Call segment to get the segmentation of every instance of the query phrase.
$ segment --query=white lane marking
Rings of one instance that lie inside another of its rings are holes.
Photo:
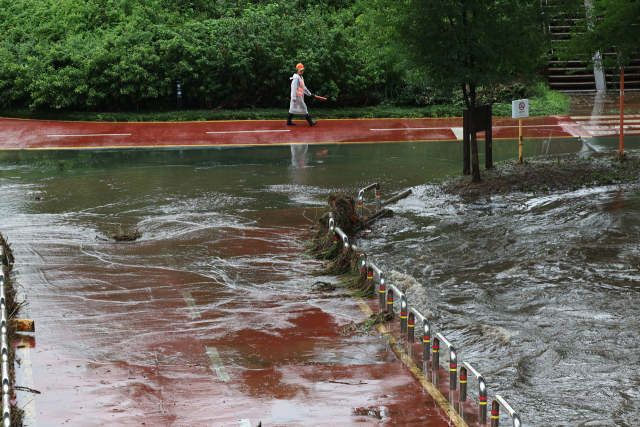
[[[182,292],[183,297],[189,309],[192,318],[201,318],[201,317],[200,313],[190,292]]]
[[[132,134],[128,133],[130,134],[79,134],[59,135],[47,135],[47,137],[88,137],[109,136],[131,136]]]
[[[592,130],[588,131],[591,135],[619,135],[619,133],[614,130],[608,131],[590,131]],[[626,135],[640,135],[640,130],[631,130],[623,132]]]
[[[614,115],[596,115],[592,116],[588,115],[578,116],[570,116],[571,119],[586,119],[597,120],[602,118],[606,119],[607,118],[611,119],[614,118],[618,118],[618,120],[620,116],[621,115],[618,114]],[[624,117],[640,117],[640,114],[625,114]]]
[[[249,419],[238,419],[240,427],[252,427]]]
[[[221,359],[217,350],[215,347],[206,347],[205,345],[206,350],[206,354],[209,355],[212,364],[216,371],[217,375],[222,382],[226,382],[231,381],[225,369]]]
[[[370,131],[396,131],[403,130],[401,131],[418,130],[430,130],[449,129],[453,130],[454,128],[451,127],[433,127],[429,128],[399,128],[377,129],[370,129]],[[569,123],[567,124],[561,124],[551,125],[547,124],[541,125],[523,125],[523,128],[537,128],[558,127],[577,126],[581,126],[581,124],[575,123]],[[499,128],[518,128],[518,125],[511,125],[507,126],[493,126],[494,129]],[[461,128],[455,128],[456,129],[463,129]]]
[[[599,126],[595,125],[597,126],[584,126],[584,129],[598,130],[613,129],[619,129],[620,127],[619,125],[615,126],[615,125],[610,126],[606,125]],[[624,125],[623,128],[626,129],[636,129],[640,128],[640,125],[634,125],[628,126],[630,125]]]
[[[593,120],[579,121],[580,124],[589,124],[610,123],[620,123],[620,122],[619,118],[618,120]],[[625,118],[624,123],[640,123],[640,119],[630,119],[626,120]]]
[[[257,130],[253,131],[225,131],[205,132],[208,134],[218,134],[237,133],[256,133],[277,132],[290,132],[290,130]]]
[[[463,127],[451,127],[451,129],[455,136],[457,140],[463,140]]]

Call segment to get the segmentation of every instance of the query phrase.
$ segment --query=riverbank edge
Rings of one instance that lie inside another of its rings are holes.
[[[450,176],[433,182],[445,194],[458,196],[468,199],[505,195],[512,193],[547,194],[553,192],[563,192],[576,191],[581,189],[634,183],[640,181],[640,152],[627,152],[621,157],[617,151],[608,151],[604,152],[591,152],[587,155],[581,154],[563,154],[540,157],[525,158],[522,164],[518,164],[516,158],[496,163],[492,169],[481,169],[481,182],[473,183],[469,175]]]

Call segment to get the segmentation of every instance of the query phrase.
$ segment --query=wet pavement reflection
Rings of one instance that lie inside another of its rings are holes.
[[[431,324],[457,345],[460,363],[467,360],[486,376],[491,396],[503,394],[529,426],[636,425],[640,377],[634,368],[640,343],[637,284],[640,190],[635,186],[588,189],[566,194],[518,194],[493,198],[489,209],[471,209],[465,201],[443,196],[425,182],[459,172],[461,143],[432,141],[388,144],[316,145],[179,150],[27,151],[0,152],[0,228],[16,253],[15,280],[23,287],[38,333],[15,343],[31,363],[33,388],[40,390],[32,405],[39,425],[239,425],[239,419],[265,425],[343,425],[354,422],[380,425],[448,425],[447,418],[426,393],[378,333],[341,335],[342,328],[365,315],[351,300],[309,299],[314,262],[301,257],[300,233],[314,221],[329,191],[353,193],[372,182],[380,182],[384,198],[412,186],[415,194],[394,206],[399,226],[378,229],[358,241],[383,269],[407,273],[423,285],[429,302],[419,310],[431,314]],[[594,152],[617,148],[617,138],[534,138],[525,141],[525,156]],[[100,240],[115,226],[139,228],[144,237],[135,243],[114,244]],[[517,140],[494,141],[494,162],[515,157]],[[430,379],[446,391],[448,378],[443,368]],[[640,149],[640,138],[628,138],[628,148]],[[409,345],[414,362],[419,363],[419,346]],[[469,394],[477,399],[476,385],[470,380]],[[34,396],[20,395],[25,404]]]

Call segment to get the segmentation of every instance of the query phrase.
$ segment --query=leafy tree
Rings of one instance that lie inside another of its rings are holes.
[[[546,15],[540,0],[406,0],[402,1],[376,0],[374,4],[377,25],[393,29],[399,47],[405,52],[409,66],[416,68],[428,78],[434,86],[451,91],[462,90],[472,125],[472,180],[478,182],[480,178],[477,142],[473,126],[477,98],[476,94],[479,87],[491,87],[512,80],[515,73],[523,79],[533,76],[547,48],[544,43],[545,37],[543,30]]]
[[[571,24],[571,38],[558,44],[556,51],[559,58],[566,61],[582,57],[593,58],[595,63],[589,65],[598,67],[602,69],[623,67],[628,66],[631,60],[640,58],[640,3],[636,0],[566,0],[556,5],[556,13],[559,19],[564,18],[566,24]],[[615,53],[618,55],[607,55],[607,53]]]

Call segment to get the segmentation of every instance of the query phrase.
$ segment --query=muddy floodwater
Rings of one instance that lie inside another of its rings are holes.
[[[353,194],[366,185],[379,181],[384,198],[411,186],[414,195],[392,206],[396,216],[373,227],[369,236],[356,240],[383,270],[400,272],[421,283],[427,298],[415,303],[430,316],[435,332],[442,332],[457,345],[459,362],[468,361],[486,377],[490,396],[501,393],[519,413],[525,426],[637,426],[640,418],[640,309],[640,187],[634,184],[546,194],[513,194],[468,200],[443,195],[427,182],[460,172],[461,143],[447,141],[382,144],[286,146],[180,150],[89,150],[0,152],[0,230],[11,243],[17,259],[15,277],[29,299],[28,316],[36,320],[34,388],[41,377],[53,382],[56,373],[48,371],[45,356],[94,360],[97,369],[102,362],[138,358],[140,363],[156,363],[137,350],[138,344],[153,342],[164,360],[180,359],[183,350],[161,346],[165,337],[145,337],[144,325],[134,325],[139,303],[159,298],[150,284],[131,291],[118,286],[117,275],[132,274],[134,266],[165,269],[160,279],[188,284],[205,292],[211,282],[228,301],[245,291],[268,288],[277,293],[306,292],[316,279],[308,276],[314,264],[296,254],[304,248],[295,241],[295,232],[308,227],[329,193],[337,191]],[[617,137],[582,140],[571,138],[526,140],[525,157],[577,152],[584,155],[617,148]],[[115,227],[138,228],[144,236],[135,243],[109,243],[99,240]],[[64,403],[43,393],[35,399],[39,426],[48,426],[47,411],[53,414]],[[495,140],[494,162],[517,157],[517,140]],[[288,236],[254,237],[272,228],[291,230]],[[200,335],[215,334],[215,321],[203,325]],[[65,367],[64,374],[80,379],[88,373]],[[125,301],[107,308],[111,296],[126,294]],[[627,149],[640,149],[640,137],[627,139]],[[277,322],[277,313],[271,313],[265,329]],[[122,319],[121,331],[105,327]],[[239,366],[248,355],[237,353],[234,359]],[[213,303],[200,310],[223,310]],[[470,381],[470,395],[476,395],[476,384]],[[501,425],[512,424],[503,414]],[[268,282],[261,271],[271,272]]]

